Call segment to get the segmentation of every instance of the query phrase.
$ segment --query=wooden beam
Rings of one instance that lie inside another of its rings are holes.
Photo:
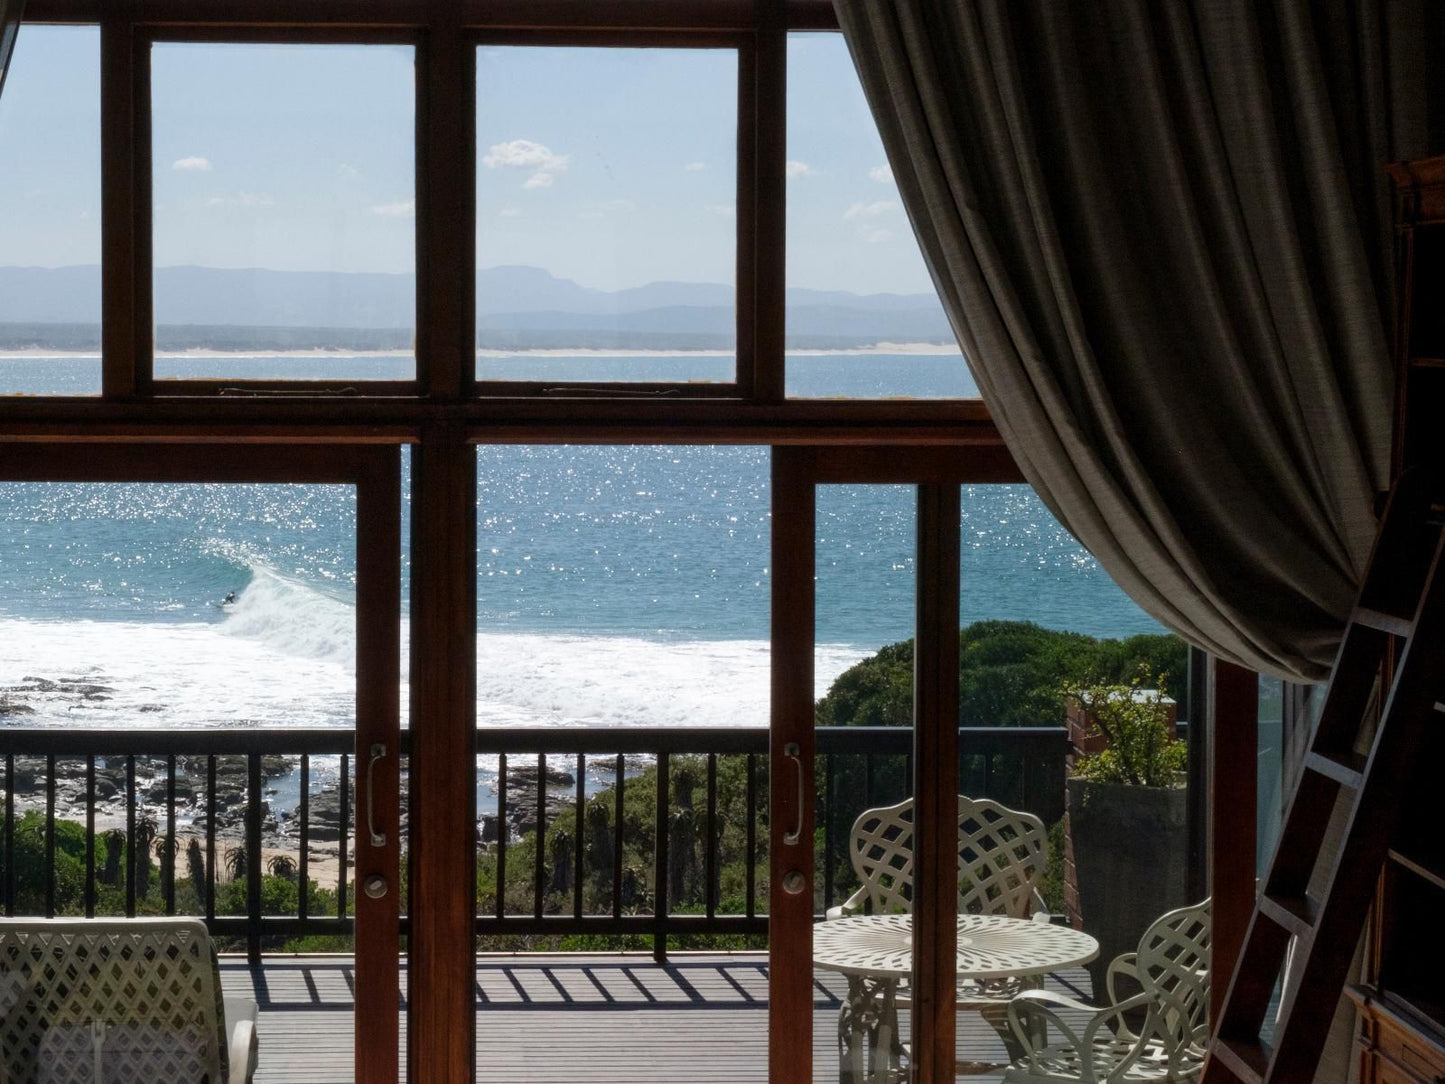
[[[418,51],[417,155],[416,160],[417,357],[418,379],[423,395],[435,401],[455,401],[471,394],[475,356],[476,197],[475,192],[475,46],[463,34],[455,3],[432,0],[432,25]]]
[[[399,786],[400,589],[401,513],[400,449],[368,448],[365,458],[370,468],[357,487],[356,538],[356,786],[355,893],[356,985],[354,1033],[356,1084],[396,1084],[399,1076],[399,991],[396,948],[399,942],[400,861]],[[372,877],[382,877],[387,889],[378,899],[364,889]]]
[[[807,458],[789,449],[774,449],[772,460],[772,593],[770,762],[769,1021],[769,1081],[782,1082],[812,1080],[814,809],[813,653],[815,616],[815,490],[806,470]]]
[[[107,6],[100,30],[101,48],[102,313],[102,390],[107,399],[132,399],[138,391],[138,369],[136,357],[136,323],[138,242],[135,212],[136,174],[136,90],[142,74],[137,70],[136,43],[129,0],[117,0]]]
[[[0,95],[2,95],[7,74],[25,7],[25,0],[0,0]]]
[[[914,765],[913,1048],[914,1080],[922,1084],[951,1084],[956,1078],[956,977],[958,848],[957,827],[959,684],[960,544],[961,502],[958,484],[924,484],[917,491],[917,583],[914,667]]]
[[[1258,722],[1258,674],[1252,670],[1211,657],[1209,666],[1210,824],[1210,889],[1213,900],[1211,1021],[1217,1020],[1253,914],[1256,890]]]
[[[786,35],[781,0],[756,0],[756,38],[740,99],[738,201],[739,248],[738,299],[739,393],[760,402],[781,402],[785,397],[785,306],[781,303],[785,290],[786,177]]]
[[[413,454],[411,621],[410,894],[408,1080],[456,1084],[471,1081],[474,1043],[475,743],[476,455],[460,425],[440,425],[426,428]]]

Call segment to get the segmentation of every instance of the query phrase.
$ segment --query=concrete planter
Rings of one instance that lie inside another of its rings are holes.
[[[1100,940],[1100,955],[1090,969],[1097,997],[1102,995],[1106,965],[1119,953],[1133,951],[1147,926],[1163,912],[1187,904],[1187,791],[1182,787],[1162,788],[1100,783],[1071,777],[1066,784],[1066,891],[1070,922]]]

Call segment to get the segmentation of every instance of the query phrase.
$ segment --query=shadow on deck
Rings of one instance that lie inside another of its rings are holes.
[[[767,1078],[767,957],[752,954],[678,954],[665,966],[644,955],[534,954],[477,957],[476,1080],[516,1084],[586,1081],[602,1084],[763,1084]],[[253,997],[260,1005],[260,1064],[255,1084],[348,1084],[353,1079],[352,1028],[354,969],[350,957],[275,957],[253,970],[241,959],[223,958],[221,968],[226,995]],[[838,1080],[837,1019],[846,983],[838,974],[817,972],[814,983],[814,1081]],[[977,1060],[1002,1060],[1002,1042],[975,1013],[960,1017],[959,1056]],[[1048,987],[1088,1001],[1088,974],[1080,967],[1049,976]]]

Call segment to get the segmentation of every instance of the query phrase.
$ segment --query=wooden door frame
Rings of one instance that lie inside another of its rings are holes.
[[[1012,457],[934,447],[792,446],[772,448],[773,588],[771,778],[789,785],[770,785],[770,1081],[780,1084],[811,1078],[813,1068],[812,1013],[814,670],[815,605],[815,503],[819,484],[908,484],[917,486],[917,570],[915,641],[915,853],[919,854],[914,895],[915,1020],[927,1020],[925,1043],[914,1042],[914,1080],[943,1083],[955,1080],[956,980],[952,967],[937,962],[954,958],[956,943],[956,862],[957,726],[940,725],[959,716],[958,657],[961,485],[1022,483]],[[785,891],[785,876],[802,873],[805,889],[797,894]],[[801,786],[792,787],[792,751],[802,762]],[[786,847],[781,833],[796,828],[800,841]]]
[[[397,1084],[399,1067],[399,840],[400,528],[400,455],[398,447],[300,444],[248,445],[154,443],[58,444],[25,443],[0,447],[0,483],[345,484],[356,488],[355,540],[357,569],[355,727],[357,839],[353,852],[358,889],[373,875],[385,877],[389,890],[378,900],[359,890],[355,896],[355,1079],[358,1084]],[[375,827],[386,837],[383,845],[371,847],[363,837],[369,798],[380,814]],[[387,752],[368,773],[368,752],[374,743],[385,744]]]

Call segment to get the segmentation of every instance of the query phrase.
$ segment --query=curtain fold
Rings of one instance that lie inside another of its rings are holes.
[[[1374,536],[1374,494],[1387,484],[1393,378],[1386,333],[1392,302],[1388,191],[1382,169],[1390,157],[1384,17],[1378,0],[835,0],[835,6],[916,234],[973,375],[1011,451],[1044,502],[1144,609],[1193,643],[1223,658],[1292,680],[1319,681],[1326,675]]]

